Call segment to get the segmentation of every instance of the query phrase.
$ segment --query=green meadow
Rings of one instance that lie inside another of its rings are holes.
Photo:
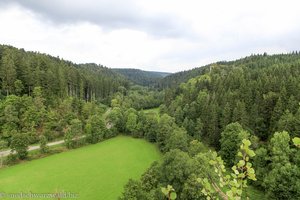
[[[9,193],[27,192],[38,193],[48,193],[69,192],[78,194],[80,199],[88,199],[86,200],[96,199],[115,200],[123,192],[123,187],[131,177],[133,179],[138,179],[143,173],[150,166],[152,162],[160,159],[161,155],[156,146],[144,140],[123,136],[118,137],[101,142],[97,144],[88,146],[62,153],[20,164],[0,170],[0,192]]]

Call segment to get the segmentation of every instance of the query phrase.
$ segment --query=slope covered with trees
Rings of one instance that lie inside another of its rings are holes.
[[[178,199],[187,200],[212,198],[231,199],[239,199],[249,196],[253,199],[300,199],[300,104],[300,56],[297,52],[283,55],[255,55],[231,62],[220,62],[197,69],[173,75],[165,82],[165,88],[161,93],[142,86],[128,86],[128,81],[116,73],[93,64],[77,65],[56,58],[3,46],[1,56],[1,75],[0,128],[0,146],[14,150],[18,153],[8,157],[7,162],[18,159],[26,159],[28,145],[38,142],[41,144],[41,152],[48,151],[45,144],[50,140],[64,137],[66,148],[76,148],[86,144],[93,144],[121,133],[134,137],[143,138],[156,144],[163,155],[162,162],[154,163],[142,176],[140,180],[129,180],[120,199]],[[54,80],[47,78],[57,70],[64,69],[61,76]],[[17,62],[19,58],[32,71],[33,75]],[[145,109],[160,106],[159,112],[143,111]],[[109,105],[109,109],[98,101],[104,98]],[[15,57],[7,57],[7,51],[16,53]],[[38,64],[40,59],[48,61],[42,65]],[[28,81],[27,77],[33,77],[33,83]],[[69,77],[69,72],[74,72],[75,76]],[[9,77],[16,77],[13,83]],[[63,84],[57,83],[60,78]],[[249,185],[251,190],[246,189]]]
[[[2,95],[11,95],[9,94],[21,95],[26,94],[31,96],[34,88],[37,87],[42,87],[44,94],[48,102],[56,98],[77,97],[87,101],[105,99],[115,92],[116,92],[119,86],[128,87],[128,81],[118,74],[103,66],[94,64],[84,64],[78,65],[71,62],[47,55],[33,52],[27,52],[22,49],[18,49],[10,46],[2,45],[0,47],[0,86]]]
[[[269,56],[265,54],[252,56],[232,62],[224,62],[211,65],[204,70],[201,75],[190,79],[176,88],[166,90],[165,97],[165,104],[161,106],[161,111],[165,112],[174,117],[177,124],[185,128],[189,136],[196,138],[217,149],[228,167],[236,162],[237,150],[243,137],[250,139],[255,150],[255,155],[253,165],[257,172],[257,180],[254,184],[266,192],[267,196],[271,199],[300,199],[299,179],[300,180],[299,150],[292,145],[291,138],[300,137],[300,56],[297,52],[290,54]]]
[[[284,55],[256,55],[232,62],[224,62],[211,65],[201,69],[201,74],[176,87],[165,89],[165,103],[159,107],[161,114],[158,120],[154,113],[145,115],[137,113],[135,118],[128,117],[129,122],[133,120],[136,128],[127,132],[136,137],[144,137],[149,141],[157,143],[162,152],[165,152],[162,162],[153,164],[138,181],[132,180],[127,183],[122,199],[182,199],[186,200],[214,198],[227,199],[239,199],[250,195],[252,199],[300,199],[300,182],[299,147],[294,141],[300,140],[300,104],[300,56],[296,53]],[[253,186],[266,193],[259,195],[258,191],[253,192]],[[207,149],[207,145],[216,150],[220,156]],[[252,185],[251,192],[247,190],[246,185]],[[119,112],[129,113],[120,109],[115,109]],[[226,171],[230,166],[232,173]],[[125,116],[121,114],[117,116]]]
[[[160,80],[167,76],[171,74],[171,73],[164,72],[146,71],[141,70],[137,69],[123,68],[117,68],[112,70],[123,75],[130,80],[136,84],[137,84],[144,86],[153,87],[158,87],[159,83]]]
[[[34,52],[29,52],[9,46],[1,45],[0,48],[0,141],[2,148],[9,148],[18,152],[18,158],[22,159],[26,159],[28,145],[39,142],[43,142],[46,151],[45,143],[54,139],[66,137],[81,136],[86,124],[98,125],[91,130],[103,130],[103,126],[97,124],[102,123],[102,115],[105,111],[105,107],[102,103],[110,104],[110,99],[118,90],[129,88],[129,82],[125,78],[105,67],[94,64],[76,64],[57,58],[47,55]],[[103,132],[97,136],[97,140],[101,140],[104,136]],[[106,131],[106,138],[110,134]]]
[[[185,82],[192,78],[202,74],[206,71],[204,70],[210,67],[208,66],[204,66],[202,67],[196,68],[189,70],[179,72],[166,76],[161,80],[159,82],[159,88],[174,88],[178,87],[181,83]]]
[[[275,55],[271,56],[261,55],[253,56],[233,62],[215,64],[205,69],[204,74],[191,79],[187,82],[182,84],[177,88],[167,91],[165,95],[165,105],[167,105],[166,111],[172,116],[176,117],[176,122],[186,128],[189,134],[198,138],[206,138],[208,142],[218,148],[220,136],[226,125],[232,122],[238,122],[261,140],[266,141],[276,131],[280,131],[285,130],[294,135],[299,135],[299,127],[297,127],[297,119],[300,97],[300,55],[296,54],[290,54],[286,55]]]

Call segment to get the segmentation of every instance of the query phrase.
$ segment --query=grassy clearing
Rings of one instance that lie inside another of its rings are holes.
[[[91,145],[70,151],[27,162],[0,170],[0,192],[12,193],[21,192],[46,193],[67,192],[77,193],[80,199],[100,199],[115,200],[121,194],[123,187],[130,178],[137,179],[150,165],[154,160],[159,160],[161,156],[156,146],[141,139],[136,139],[124,136],[119,136],[94,145]]]

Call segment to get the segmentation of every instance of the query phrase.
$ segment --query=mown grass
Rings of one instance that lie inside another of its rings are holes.
[[[78,194],[80,199],[100,199],[115,200],[122,193],[123,187],[130,178],[138,179],[143,172],[149,167],[152,162],[161,158],[161,155],[156,146],[141,139],[136,139],[124,136],[118,136],[118,137],[104,141],[100,143],[61,153],[6,168],[0,170],[0,192],[11,193],[24,192],[45,193],[69,192]]]

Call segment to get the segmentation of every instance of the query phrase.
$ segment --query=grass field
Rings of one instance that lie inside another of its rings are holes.
[[[78,194],[80,199],[88,199],[86,200],[96,199],[115,200],[122,192],[124,186],[129,178],[138,179],[143,172],[148,168],[153,161],[159,160],[161,156],[156,146],[145,141],[145,140],[122,136],[117,137],[97,144],[58,154],[53,155],[48,157],[28,162],[0,170],[0,192],[11,193],[23,192],[42,193],[53,193],[65,191]]]

